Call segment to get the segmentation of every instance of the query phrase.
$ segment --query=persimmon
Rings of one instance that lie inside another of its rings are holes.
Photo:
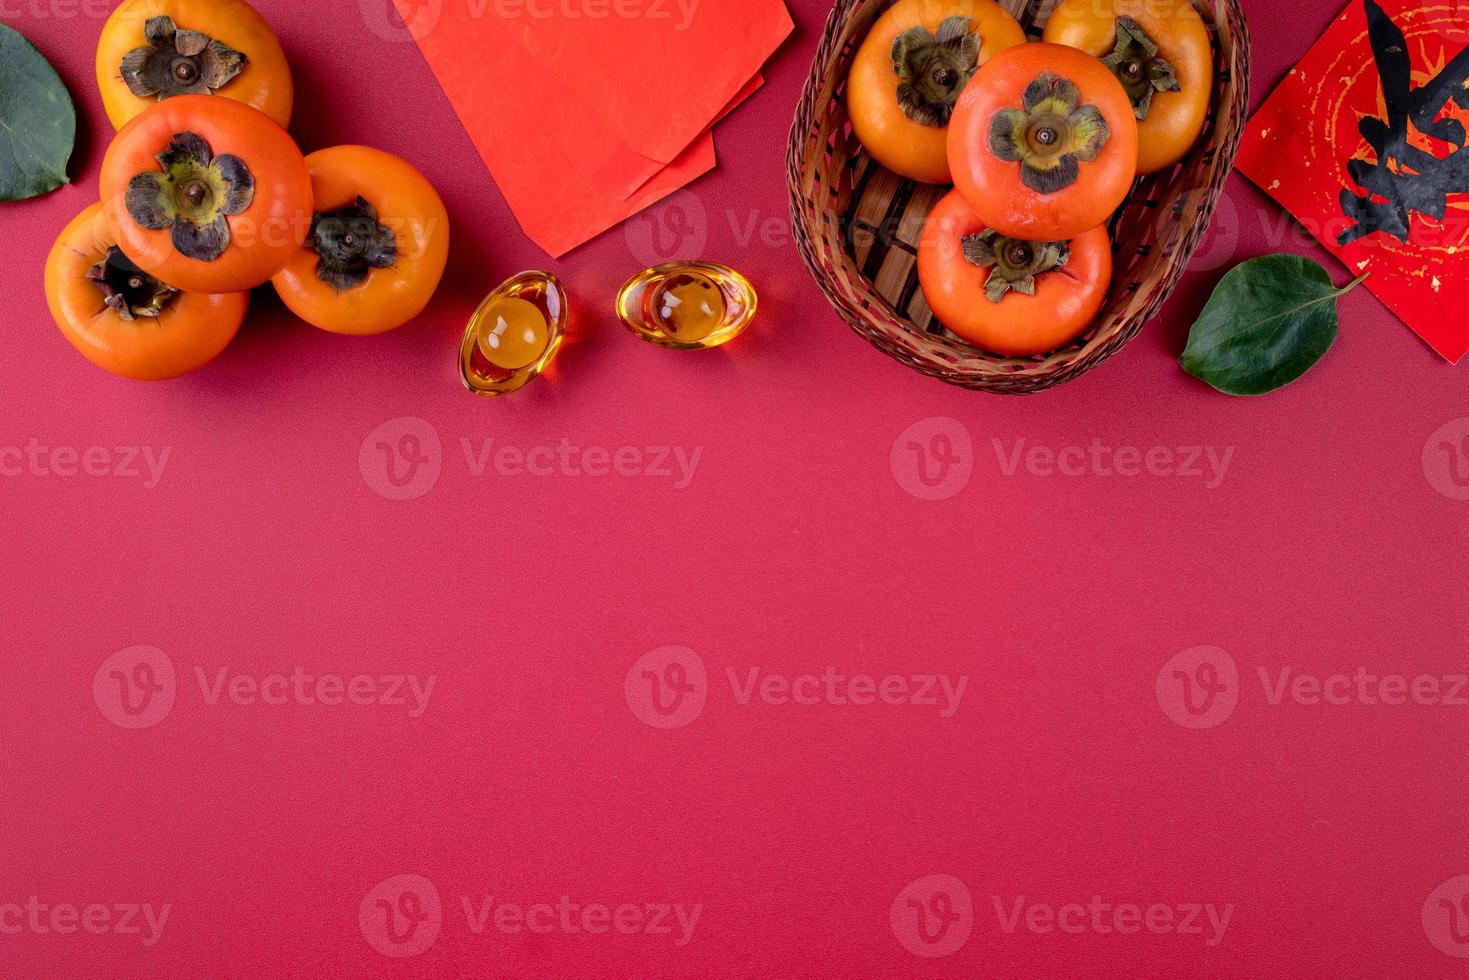
[[[921,234],[918,261],[920,284],[929,307],[952,332],[980,348],[1009,356],[1027,356],[1054,351],[1084,333],[1104,303],[1112,272],[1111,246],[1105,228],[1098,226],[1063,241],[1026,241],[1001,235],[984,223],[958,191],[952,191],[935,206]]]
[[[287,263],[310,226],[313,211],[311,180],[304,158],[288,134],[268,116],[242,103],[188,94],[161,102],[128,123],[112,142],[102,163],[100,186],[104,214],[123,251],[144,271],[187,292],[239,292],[266,282]]]
[[[1044,31],[1044,41],[1075,47],[1101,59],[1122,84],[1132,102],[1139,127],[1138,173],[1153,173],[1178,163],[1198,139],[1206,118],[1213,81],[1213,63],[1209,35],[1203,19],[1188,0],[1062,0],[1053,11]]]
[[[148,381],[169,379],[184,375],[211,361],[232,341],[243,321],[250,301],[248,292],[209,295],[183,292],[144,273],[120,249],[103,216],[101,205],[95,203],[71,221],[61,233],[47,258],[44,275],[46,298],[53,318],[64,337],[91,362],[110,373],[130,379]]]
[[[97,51],[95,69],[104,109],[117,130],[159,101],[182,95],[215,95],[253,106],[284,127],[289,126],[294,96],[292,75],[279,41],[263,17],[243,0],[126,0],[113,11],[103,28]]]
[[[436,291],[447,263],[450,232],[448,214],[440,197],[428,180],[408,162],[382,151],[362,146],[339,146],[315,152],[305,159],[311,175],[316,211],[307,237],[272,280],[283,301],[295,314],[315,326],[334,333],[368,335],[393,330],[419,315]]]
[[[948,149],[955,185],[982,220],[1001,235],[1032,241],[1064,240],[1105,223],[1125,198],[1136,175],[1138,135],[1132,103],[1121,84],[1101,61],[1076,49],[1048,43],[1033,43],[1001,51],[978,71],[959,99],[950,126]]]
[[[950,183],[950,165],[947,153],[947,130],[953,106],[977,68],[1001,50],[1027,42],[1020,24],[993,0],[901,0],[877,19],[853,60],[845,96],[856,137],[876,161],[895,173],[924,183]]]

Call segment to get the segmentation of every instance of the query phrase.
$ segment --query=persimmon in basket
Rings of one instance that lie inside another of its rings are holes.
[[[1101,61],[1073,47],[1035,42],[1002,51],[980,68],[957,102],[950,126],[947,150],[956,187],[982,221],[1003,236],[1032,241],[1066,240],[1105,223],[1126,197],[1137,172],[1138,132],[1133,105],[1124,87]]]
[[[1111,248],[1105,227],[1094,227],[1068,240],[1035,242],[1006,237],[985,224],[956,190],[941,200],[930,215],[919,242],[918,269],[924,297],[937,317],[954,333],[978,347],[1007,356],[1029,356],[1054,351],[1084,333],[1102,306],[1112,272]]]
[[[854,132],[871,157],[891,171],[916,181],[940,184],[951,182],[947,142],[947,129],[955,103],[977,69],[998,52],[1027,42],[1019,23],[993,0],[899,0],[875,22],[853,61],[847,83],[847,105]]]
[[[1201,17],[1188,0],[1062,0],[1053,11],[1044,31],[1044,41],[1072,46],[1100,58],[1122,84],[1132,102],[1139,129],[1139,174],[1153,173],[1178,163],[1198,139],[1206,120],[1213,82],[1213,62],[1208,31]]]

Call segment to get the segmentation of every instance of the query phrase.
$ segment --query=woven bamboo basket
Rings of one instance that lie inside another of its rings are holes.
[[[1246,117],[1249,67],[1248,30],[1238,0],[1193,0],[1210,29],[1215,60],[1215,89],[1201,138],[1185,159],[1170,170],[1140,178],[1109,225],[1114,251],[1113,280],[1104,306],[1088,332],[1067,347],[1040,357],[1011,358],[980,350],[950,333],[928,308],[918,282],[916,256],[918,239],[929,211],[950,189],[903,179],[872,162],[856,139],[847,118],[844,89],[851,61],[874,21],[891,5],[891,0],[837,0],[826,27],[789,136],[787,166],[794,236],[806,264],[835,309],[852,328],[889,356],[923,373],[960,387],[1009,394],[1034,393],[1074,379],[1112,356],[1135,337],[1168,298],[1205,232],[1235,157]],[[1000,0],[1033,39],[1038,37],[1056,0]]]

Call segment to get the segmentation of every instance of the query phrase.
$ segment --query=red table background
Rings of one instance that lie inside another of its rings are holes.
[[[789,238],[783,165],[785,132],[828,8],[825,0],[793,0],[797,33],[768,68],[769,84],[719,130],[720,169],[673,202],[553,264],[587,316],[552,376],[510,400],[476,401],[459,388],[453,357],[461,325],[482,293],[509,273],[547,263],[521,235],[413,45],[383,39],[378,7],[259,0],[293,60],[300,91],[295,132],[307,149],[365,141],[410,158],[440,187],[456,223],[452,269],[433,313],[390,337],[361,341],[314,332],[262,293],[238,342],[197,376],[157,387],[116,381],[82,362],[51,325],[42,298],[42,258],[63,223],[92,200],[108,128],[91,82],[98,9],[61,0],[9,0],[0,13],[51,58],[78,100],[83,125],[70,188],[0,210],[7,353],[0,392],[4,572],[0,618],[11,653],[0,705],[0,977],[275,977],[1453,977],[1467,968],[1439,900],[1458,901],[1469,866],[1463,750],[1469,706],[1271,696],[1281,672],[1445,678],[1466,672],[1466,500],[1444,453],[1466,433],[1465,374],[1446,365],[1363,290],[1344,298],[1338,347],[1298,385],[1257,401],[1218,396],[1176,367],[1189,321],[1231,260],[1286,248],[1330,261],[1244,180],[1232,179],[1212,233],[1165,312],[1123,354],[1071,386],[1023,400],[964,393],[904,370],[846,330],[808,279]],[[615,288],[659,251],[726,260],[749,274],[763,297],[757,326],[728,351],[687,356],[642,345],[614,322]],[[473,930],[461,904],[676,904],[701,910],[690,942],[673,933]],[[968,677],[957,711],[915,704],[789,703],[740,693],[750,671],[792,677],[839,674]],[[255,702],[207,690],[225,675],[436,676],[426,708]],[[358,921],[401,873],[431,881],[443,904],[437,939],[415,958],[382,956]],[[1245,0],[1255,39],[1255,104],[1338,12],[1335,0],[1297,5]],[[1194,933],[1044,928],[1044,906],[1233,906],[1224,936]],[[157,648],[177,670],[172,709],[150,728],[115,725],[104,662],[137,644]],[[639,657],[669,645],[691,648],[707,670],[702,711],[682,728],[648,725]],[[967,942],[946,958],[918,957],[906,902],[931,874],[958,878],[972,899]],[[43,906],[170,906],[163,934],[60,932],[23,909],[32,897]],[[1170,658],[1202,645],[1238,682],[1209,715],[1184,712]],[[376,450],[412,428],[432,429],[413,499],[396,499]],[[958,456],[936,501],[913,469],[938,432]],[[563,440],[605,462],[625,446],[622,471],[595,477],[553,461]],[[537,472],[471,464],[488,440],[533,454]],[[692,480],[662,475],[649,446],[700,452]],[[1190,475],[1187,446],[1231,454],[1222,478]],[[159,479],[127,465],[128,448],[170,453]],[[1010,465],[1017,447],[1063,454],[1069,477],[1034,455]],[[1039,917],[1006,931],[1016,901]]]

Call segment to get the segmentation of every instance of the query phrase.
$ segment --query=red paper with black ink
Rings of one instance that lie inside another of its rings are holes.
[[[1469,348],[1469,152],[1464,151],[1469,115],[1469,22],[1453,5],[1431,6],[1408,0],[1353,0],[1249,122],[1237,163],[1238,169],[1274,197],[1356,274],[1369,273],[1365,285],[1442,356],[1456,364]]]

